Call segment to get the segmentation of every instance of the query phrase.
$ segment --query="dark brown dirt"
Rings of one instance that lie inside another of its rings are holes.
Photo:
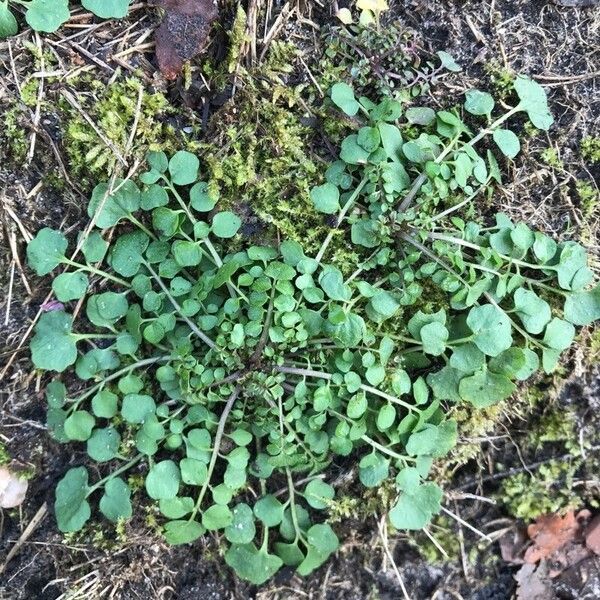
[[[547,87],[557,123],[546,137],[536,137],[526,144],[524,155],[506,175],[506,185],[492,202],[510,213],[559,236],[584,236],[592,251],[599,252],[597,239],[598,211],[587,215],[575,188],[577,179],[587,181],[598,191],[599,166],[581,158],[581,139],[600,133],[600,10],[568,8],[544,0],[392,1],[388,18],[399,19],[431,51],[446,49],[465,67],[461,75],[444,79],[431,102],[448,104],[448,98],[458,98],[465,87],[500,90],[503,70],[532,74]],[[122,539],[63,539],[49,513],[0,577],[0,600],[58,600],[64,598],[223,600],[231,598],[265,600],[305,598],[331,600],[402,599],[399,583],[381,547],[375,522],[347,524],[336,527],[345,544],[336,557],[304,581],[287,570],[259,591],[233,578],[218,555],[217,545],[208,541],[175,550],[162,545],[142,517],[129,524]],[[52,504],[54,486],[69,464],[81,458],[72,449],[53,443],[45,433],[43,382],[33,375],[25,349],[18,352],[0,387],[0,438],[17,466],[36,471],[23,509],[0,514],[0,564],[44,501]],[[29,194],[42,178],[61,169],[48,138],[52,132],[52,115],[40,123],[49,133],[39,135],[33,163],[14,165],[0,147],[0,196],[3,202],[0,265],[0,289],[8,291],[13,255],[8,238],[13,237],[23,261],[24,237],[9,208],[25,230],[31,233],[46,225],[74,231],[81,223],[84,198],[70,189],[63,195],[43,187],[40,193]],[[514,568],[501,562],[497,543],[489,546],[472,561],[467,557],[429,566],[405,539],[395,540],[394,557],[412,600],[434,599],[509,600],[515,591]],[[11,358],[47,290],[36,288],[38,280],[25,273],[33,292],[29,294],[16,265],[9,322],[5,326],[6,293],[0,304],[0,365]],[[577,408],[579,427],[588,440],[597,437],[600,400],[600,377],[585,373],[585,357],[575,356],[573,366],[584,377],[572,380],[558,401]],[[460,502],[461,515],[486,533],[496,530],[496,520],[507,516],[502,508],[479,502]],[[483,443],[479,465],[502,463],[507,470],[523,466],[511,441],[497,442]],[[15,88],[5,47],[0,46],[0,111]],[[172,88],[173,97],[202,112],[204,92],[185,92],[177,85]],[[583,598],[581,574],[555,590],[558,598]],[[466,466],[457,476],[456,488],[477,479],[475,465]],[[540,153],[548,147],[554,147],[563,165],[559,168],[544,163]],[[479,489],[467,490],[485,495],[493,492],[500,479],[494,479]],[[334,18],[316,7],[310,18],[326,23]],[[475,547],[476,537],[466,531],[464,545],[465,556]],[[547,455],[522,457],[527,463],[548,459]],[[526,433],[527,423],[516,423],[514,434]],[[283,3],[273,2],[275,14]],[[299,2],[299,11],[306,10],[306,3]],[[146,17],[143,28],[154,22]],[[145,58],[138,64],[147,69]]]

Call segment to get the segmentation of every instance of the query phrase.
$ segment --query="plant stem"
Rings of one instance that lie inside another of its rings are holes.
[[[205,482],[202,487],[189,520],[193,521],[200,508],[201,504],[210,482],[216,463],[227,420],[232,408],[242,389],[239,384],[229,397],[224,408],[220,418],[215,436],[213,448],[207,472],[207,476]]]
[[[408,461],[414,462],[416,459],[405,455],[401,455],[380,444],[365,434],[361,436],[361,439],[373,447],[381,452],[399,460]]]
[[[79,398],[73,400],[73,404],[77,404],[91,395],[103,387],[109,382],[120,377],[124,374],[132,371],[138,368],[151,365],[160,362],[166,362],[172,357],[170,356],[155,357],[141,360],[125,367],[107,376],[99,383],[93,386],[82,394]]]
[[[79,263],[66,258],[62,260],[63,263],[89,272],[110,280],[123,286],[131,289],[131,284],[127,281],[111,274],[107,272],[96,268],[92,266]]]
[[[142,453],[138,455],[120,467],[109,475],[99,481],[88,489],[86,497],[88,497],[97,489],[101,487],[108,481],[126,471],[139,462],[143,457]]]
[[[127,218],[130,222],[136,226],[153,240],[157,241],[157,238],[155,234],[151,231],[137,219],[130,214],[129,214]]]
[[[369,180],[365,177],[359,184],[347,201],[343,208],[341,210],[338,216],[336,225],[329,232],[320,249],[315,258],[316,262],[320,263],[336,231],[341,224],[346,214],[353,204],[363,188]]]
[[[192,322],[183,312],[181,307],[166,287],[164,283],[157,273],[153,269],[150,264],[144,261],[143,264],[149,271],[151,275],[159,285],[175,309],[194,333],[206,344],[213,350],[217,350],[218,349],[217,345]]]

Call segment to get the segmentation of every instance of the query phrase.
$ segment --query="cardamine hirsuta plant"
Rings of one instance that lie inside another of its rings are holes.
[[[513,119],[524,113],[537,129],[548,129],[552,122],[543,88],[523,76],[514,82],[517,102],[500,114],[491,95],[475,90],[468,92],[462,109],[407,108],[387,97],[377,103],[355,95],[347,83],[334,84],[330,98],[355,127],[310,197],[331,227],[318,252],[310,255],[295,241],[256,242],[242,235],[240,217],[220,206],[218,189],[203,179],[199,158],[187,152],[148,154],[148,169],[136,180],[117,180],[96,186],[87,210],[95,229],[78,241],[81,259],[61,232],[43,228],[28,246],[28,262],[39,276],[56,273],[51,287],[65,308],[42,314],[30,348],[36,368],[61,373],[67,370],[84,383],[67,387],[58,377],[47,386],[48,426],[56,440],[85,447],[98,475],[92,479],[85,465],[70,468],[56,488],[55,513],[61,532],[81,530],[92,515],[92,503],[110,522],[128,519],[145,496],[158,504],[164,538],[171,544],[191,543],[209,532],[220,532],[226,561],[240,577],[260,585],[285,563],[304,575],[324,563],[339,546],[338,536],[327,520],[328,508],[336,502],[332,463],[357,464],[361,486],[396,488],[388,519],[397,530],[422,529],[441,508],[443,490],[428,477],[434,460],[447,454],[457,441],[457,425],[448,415],[454,404],[488,407],[511,396],[518,385],[540,369],[551,373],[579,327],[600,318],[600,294],[583,247],[572,241],[560,242],[498,213],[493,222],[467,221],[457,216],[501,180],[493,146],[510,159],[520,151],[519,139],[510,128]],[[357,264],[333,264],[330,254],[332,241],[354,246]],[[145,491],[133,489],[128,475],[143,473]],[[85,311],[74,320],[70,312],[73,302],[84,300]],[[110,245],[106,231],[115,228]]]

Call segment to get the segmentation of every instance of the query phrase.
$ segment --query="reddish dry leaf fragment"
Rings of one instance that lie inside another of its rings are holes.
[[[528,534],[533,543],[531,547],[526,550],[524,558],[527,563],[535,563],[550,556],[556,551],[568,543],[573,542],[577,536],[580,530],[580,525],[573,511],[570,511],[563,517],[557,514],[544,515],[538,518],[534,524],[529,525],[528,530]]]
[[[164,77],[171,80],[177,78],[181,71],[185,62],[193,58],[203,50],[207,42],[209,32],[212,24],[218,16],[215,0],[155,0],[155,4],[166,11],[162,22],[156,32],[156,53],[159,67]]]

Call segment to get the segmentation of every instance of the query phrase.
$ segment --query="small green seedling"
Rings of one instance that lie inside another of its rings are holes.
[[[0,0],[0,40],[17,34],[19,30],[18,23],[13,10],[9,6],[21,5],[25,11],[25,19],[28,25],[35,31],[49,33],[57,31],[70,17],[69,0]],[[108,19],[126,17],[131,0],[81,0],[82,6],[101,18]]]

